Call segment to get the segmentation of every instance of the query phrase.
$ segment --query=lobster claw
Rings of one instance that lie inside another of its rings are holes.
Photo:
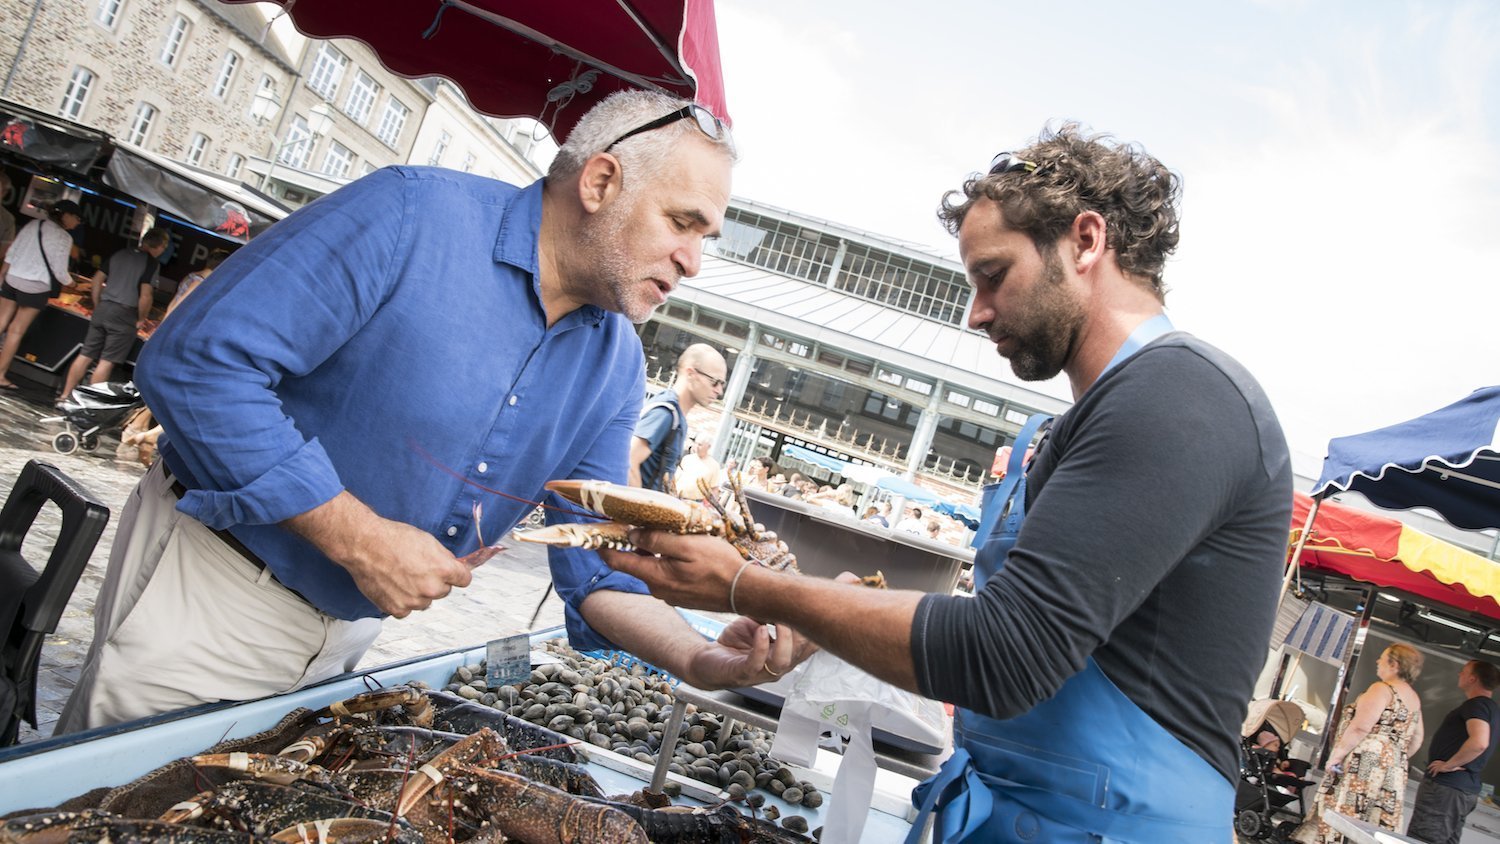
[[[512,535],[516,540],[549,545],[582,548],[592,550],[603,548],[618,550],[629,550],[633,548],[628,539],[629,525],[610,522],[600,523],[574,523],[558,524],[527,531],[515,530]]]

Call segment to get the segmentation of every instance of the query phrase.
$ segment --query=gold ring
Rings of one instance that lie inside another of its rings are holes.
[[[769,667],[769,663],[767,663],[763,666],[763,670],[775,677],[779,677],[783,675],[773,670]]]

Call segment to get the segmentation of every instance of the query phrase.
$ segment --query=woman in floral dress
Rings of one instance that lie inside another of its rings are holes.
[[[1340,729],[1308,820],[1293,833],[1292,840],[1309,844],[1340,844],[1346,839],[1322,820],[1323,811],[1333,811],[1395,831],[1401,827],[1409,753],[1422,745],[1421,701],[1411,685],[1421,671],[1422,656],[1414,647],[1397,643],[1384,650],[1377,665],[1377,681],[1343,711]]]

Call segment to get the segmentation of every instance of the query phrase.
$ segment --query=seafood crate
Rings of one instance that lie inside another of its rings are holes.
[[[291,693],[252,701],[204,706],[163,716],[0,750],[0,815],[23,809],[53,806],[95,788],[124,784],[173,760],[192,755],[223,740],[256,734],[277,724],[287,712],[300,707],[319,709],[374,687],[417,682],[442,690],[461,667],[484,660],[485,647],[451,650],[337,678]],[[650,773],[644,766],[597,747],[586,747],[588,769],[608,795],[640,790]],[[895,795],[908,791],[913,783],[908,779],[889,788],[883,811],[872,807],[863,840],[902,841],[910,827]],[[804,775],[827,781],[839,757],[830,754],[816,766],[822,773],[800,770]],[[532,647],[562,635],[560,628],[533,634]],[[713,802],[713,794],[697,793],[698,800],[686,795],[677,802],[701,805]],[[814,828],[822,824],[822,811],[799,810]]]

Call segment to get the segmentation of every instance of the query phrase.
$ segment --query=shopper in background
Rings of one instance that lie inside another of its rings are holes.
[[[711,496],[723,481],[724,473],[717,462],[710,455],[710,440],[705,436],[701,436],[693,440],[688,454],[683,458],[676,474],[676,493],[680,498],[698,501],[703,500],[705,488]]]
[[[675,492],[676,484],[673,475],[682,458],[688,435],[687,413],[700,406],[706,406],[721,396],[725,385],[726,364],[722,355],[710,345],[700,343],[688,346],[677,359],[673,383],[647,401],[637,424],[630,448],[630,484],[656,490]]]
[[[0,266],[0,330],[6,333],[0,349],[0,390],[18,390],[18,386],[8,379],[8,370],[27,331],[50,299],[71,281],[68,272],[73,244],[70,232],[82,223],[81,206],[70,200],[61,200],[52,205],[46,217],[33,220],[21,228]]]
[[[70,366],[58,399],[65,399],[82,381],[89,368],[97,360],[91,384],[107,382],[115,367],[125,361],[134,345],[140,330],[145,327],[153,301],[153,289],[160,267],[159,259],[170,243],[170,233],[161,227],[146,232],[138,246],[119,250],[109,257],[106,270],[94,273],[91,289],[93,312],[82,348]]]
[[[1323,821],[1323,813],[1333,811],[1395,832],[1401,829],[1408,762],[1412,751],[1420,747],[1423,733],[1420,698],[1411,685],[1421,672],[1423,658],[1420,652],[1408,644],[1398,643],[1384,649],[1377,663],[1377,680],[1355,702],[1344,707],[1336,739],[1327,761],[1326,771],[1306,821],[1292,834],[1291,840],[1308,844],[1342,844],[1346,838]]]
[[[1468,814],[1476,807],[1482,789],[1481,774],[1500,739],[1500,706],[1493,698],[1495,690],[1500,687],[1500,669],[1487,662],[1472,660],[1460,668],[1457,683],[1466,700],[1448,713],[1434,732],[1429,750],[1427,772],[1418,789],[1414,809],[1406,834],[1410,837],[1434,844],[1459,844]]]

